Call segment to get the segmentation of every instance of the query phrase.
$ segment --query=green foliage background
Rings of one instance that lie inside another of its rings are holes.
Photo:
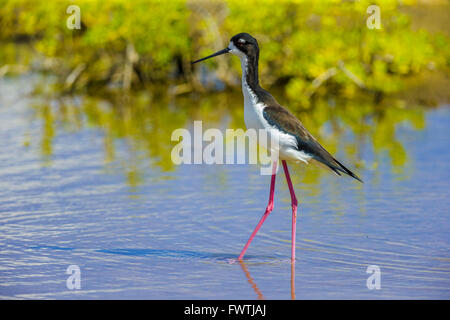
[[[359,168],[375,171],[384,153],[389,155],[393,170],[400,171],[408,162],[408,155],[396,135],[397,125],[407,123],[419,131],[425,126],[425,110],[421,106],[438,91],[437,104],[448,98],[448,72],[450,64],[449,33],[442,25],[448,25],[446,16],[437,20],[433,14],[426,22],[425,29],[414,24],[423,11],[415,2],[379,1],[290,0],[230,1],[82,0],[73,1],[13,0],[0,0],[0,76],[28,73],[32,76],[48,74],[35,88],[37,102],[32,106],[33,114],[42,124],[41,136],[25,135],[24,146],[39,144],[45,166],[51,163],[53,141],[60,131],[80,130],[85,127],[99,128],[104,134],[104,150],[106,167],[122,163],[130,186],[138,185],[149,161],[166,170],[172,170],[170,135],[175,128],[188,127],[193,120],[204,119],[205,126],[243,128],[242,96],[240,92],[240,64],[237,58],[223,56],[192,67],[190,62],[225,47],[233,35],[240,32],[248,32],[257,38],[261,47],[260,62],[261,84],[274,94],[281,103],[291,109],[331,153],[343,151],[348,162]],[[367,7],[376,3],[381,9],[381,30],[371,30],[366,27]],[[70,15],[65,11],[71,3],[81,7],[81,30],[69,30],[65,24]],[[369,141],[375,156],[372,162],[362,161],[361,151],[365,141]],[[301,170],[302,180],[318,182],[322,170]],[[131,154],[122,156],[116,150],[116,143],[126,140]],[[218,77],[230,90],[216,90]],[[445,12],[450,6],[440,4],[434,12]],[[331,133],[323,129],[327,125],[331,126]],[[203,94],[182,95],[198,91]],[[350,132],[352,139],[343,138]]]
[[[447,73],[450,62],[449,35],[411,29],[411,19],[401,10],[415,3],[388,0],[370,1],[255,0],[245,1],[167,1],[145,0],[132,1],[80,0],[76,1],[0,0],[0,39],[1,43],[0,64],[15,63],[38,66],[59,76],[62,84],[75,69],[76,81],[69,82],[69,90],[97,86],[122,86],[127,72],[132,88],[150,84],[187,84],[176,89],[181,92],[209,88],[210,84],[200,80],[198,69],[193,69],[189,62],[224,47],[232,35],[243,31],[253,34],[259,41],[261,49],[260,71],[264,86],[269,87],[282,84],[288,99],[307,107],[312,95],[335,94],[352,97],[359,85],[341,70],[339,65],[362,82],[366,91],[378,93],[396,93],[404,88],[406,78],[430,70],[442,70]],[[218,64],[214,73],[230,87],[239,87],[239,59],[219,58],[206,64]],[[81,7],[82,30],[70,30],[65,26],[69,14],[65,11],[71,3]],[[366,25],[367,7],[376,3],[381,9],[382,30],[371,30]],[[17,41],[29,43],[34,51],[17,63]],[[316,88],[311,83],[334,68],[339,72]]]

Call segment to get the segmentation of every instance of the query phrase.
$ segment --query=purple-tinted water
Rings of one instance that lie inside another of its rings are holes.
[[[275,194],[275,208],[248,250],[244,264],[227,262],[238,255],[266,206],[270,177],[260,175],[258,166],[251,165],[182,165],[167,173],[152,165],[142,167],[139,187],[129,187],[120,164],[105,165],[103,133],[95,127],[59,133],[53,137],[51,162],[43,161],[38,145],[23,142],[42,130],[42,123],[30,120],[30,100],[24,95],[31,89],[26,78],[0,80],[0,298],[63,299],[127,298],[148,299],[290,299],[294,293],[297,299],[326,298],[398,299],[419,298],[450,298],[449,208],[450,200],[450,109],[446,106],[426,112],[426,127],[418,131],[407,125],[400,125],[396,134],[410,157],[403,171],[397,172],[388,165],[389,157],[381,153],[378,167],[359,171],[365,184],[330,174],[321,176],[318,182],[302,183],[297,177],[309,166],[290,167],[299,201],[297,259],[295,267],[295,287],[291,286],[292,271],[290,261],[290,199],[284,177],[279,172]],[[379,266],[381,274],[381,289],[369,290],[366,283],[370,274],[366,272],[369,265]],[[79,266],[81,274],[80,289],[68,289],[66,269],[71,265]],[[370,163],[374,156],[368,147],[362,158]],[[126,146],[117,148],[117,153],[125,152]]]

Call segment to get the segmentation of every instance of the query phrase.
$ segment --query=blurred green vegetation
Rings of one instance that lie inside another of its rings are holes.
[[[330,152],[345,159],[350,167],[374,171],[387,153],[393,171],[400,173],[409,161],[408,154],[396,136],[397,126],[407,123],[419,130],[425,126],[425,110],[419,106],[448,102],[448,73],[450,65],[448,18],[441,13],[449,9],[448,3],[420,7],[413,1],[322,1],[279,0],[241,1],[166,1],[146,0],[130,1],[82,0],[73,1],[13,0],[0,0],[0,76],[28,73],[47,73],[34,89],[39,102],[34,105],[34,116],[43,124],[39,138],[25,133],[24,144],[27,148],[38,143],[45,164],[51,163],[53,141],[60,131],[94,128],[103,132],[105,166],[118,163],[124,168],[129,185],[135,187],[142,183],[145,169],[149,163],[169,172],[174,166],[170,158],[172,148],[177,142],[170,142],[173,130],[184,127],[189,128],[194,120],[203,120],[205,128],[244,128],[239,62],[237,58],[223,56],[194,67],[189,62],[225,47],[231,36],[240,32],[248,32],[257,38],[261,47],[260,62],[261,83],[284,105],[293,111]],[[367,7],[376,3],[381,9],[381,30],[371,30],[366,27]],[[81,30],[71,30],[66,27],[67,6],[77,4],[81,10]],[[305,170],[293,178],[317,185],[326,170]],[[124,141],[129,152],[125,155],[116,150]],[[217,79],[229,90],[218,90]],[[422,23],[423,12],[433,13]]]
[[[137,187],[143,182],[143,178],[148,167],[156,167],[165,172],[171,171],[176,168],[171,159],[171,150],[179,141],[171,141],[172,132],[179,128],[192,128],[193,121],[201,119],[203,123],[203,130],[210,128],[222,128],[225,138],[225,128],[239,129],[244,127],[242,100],[240,92],[218,92],[207,95],[187,96],[170,96],[151,93],[142,90],[131,94],[112,94],[101,96],[92,96],[88,95],[45,98],[33,105],[34,119],[42,123],[40,135],[32,137],[25,135],[24,145],[39,145],[40,152],[47,165],[51,163],[53,141],[56,136],[64,132],[91,128],[99,131],[103,140],[105,168],[112,166],[122,168],[130,186]],[[327,100],[322,99],[311,109],[295,113],[327,149],[358,172],[373,171],[376,178],[378,165],[383,162],[394,172],[401,175],[411,164],[406,151],[396,135],[398,127],[406,124],[417,130],[424,129],[426,110],[419,106],[407,106],[397,100],[386,100],[382,103],[375,105],[372,99],[359,97],[350,101],[346,99]],[[307,171],[301,164],[293,168],[300,171],[293,179],[318,186],[323,175],[330,175],[328,170],[308,166]],[[41,98],[48,90],[41,87]],[[41,86],[45,86],[45,81],[41,81]]]
[[[411,17],[404,13],[416,2],[387,0],[369,1],[256,0],[244,1],[165,1],[147,0],[127,1],[111,0],[46,1],[40,0],[0,0],[0,65],[19,65],[21,71],[30,67],[48,71],[57,76],[59,89],[66,91],[104,87],[138,88],[150,85],[173,85],[172,93],[182,93],[214,87],[202,77],[201,66],[192,67],[190,61],[224,47],[232,35],[245,31],[258,38],[262,51],[260,57],[260,70],[263,87],[282,85],[285,94],[293,107],[309,107],[313,97],[331,94],[352,98],[359,89],[379,96],[398,92],[406,88],[407,78],[429,71],[447,74],[450,63],[449,37],[446,32],[426,31],[424,27],[412,28]],[[229,87],[239,88],[240,65],[238,59],[221,57],[205,64],[212,67],[210,72],[217,76]],[[367,7],[374,3],[380,7],[382,30],[371,30],[366,25]],[[65,26],[69,15],[65,11],[70,4],[77,4],[81,10],[81,30],[70,30]],[[27,44],[27,52],[19,56],[18,42]],[[448,24],[446,19],[442,22],[443,28]],[[14,72],[12,67],[5,71]],[[448,4],[442,7],[448,10]]]

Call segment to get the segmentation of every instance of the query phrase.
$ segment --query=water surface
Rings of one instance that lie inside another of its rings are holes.
[[[243,263],[229,263],[240,251],[263,212],[267,202],[270,177],[260,175],[257,165],[174,165],[170,163],[170,133],[177,127],[191,127],[194,120],[205,120],[205,126],[243,127],[240,96],[222,94],[205,101],[198,97],[185,97],[175,101],[169,99],[158,105],[145,95],[134,98],[131,108],[83,97],[53,98],[28,95],[40,78],[20,77],[0,81],[0,297],[26,299],[94,299],[98,298],[175,299],[369,299],[450,298],[449,208],[450,200],[450,109],[446,106],[430,110],[400,105],[382,110],[370,105],[343,107],[337,102],[329,101],[304,115],[304,122],[341,159],[363,177],[365,183],[361,184],[349,178],[340,178],[319,167],[290,165],[297,196],[300,200],[297,236],[297,258],[294,269],[290,263],[290,199],[284,177],[280,172],[277,179],[274,210],[251,245]],[[381,290],[369,290],[366,286],[368,265],[378,265],[381,271]],[[79,265],[81,272],[81,289],[69,290],[66,285],[68,265]]]

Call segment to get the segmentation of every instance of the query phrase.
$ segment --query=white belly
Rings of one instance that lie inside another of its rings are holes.
[[[258,143],[265,148],[269,149],[273,152],[277,152],[281,160],[290,160],[307,162],[311,157],[303,152],[296,150],[297,144],[295,137],[285,133],[270,125],[263,116],[263,110],[266,106],[262,103],[258,103],[255,95],[245,82],[244,80],[242,86],[244,97],[244,119],[247,130],[252,129],[256,130],[256,135],[258,138]],[[267,139],[259,139],[262,137],[259,132],[259,130],[265,130]],[[272,136],[278,141],[274,144],[272,143],[268,144]]]

